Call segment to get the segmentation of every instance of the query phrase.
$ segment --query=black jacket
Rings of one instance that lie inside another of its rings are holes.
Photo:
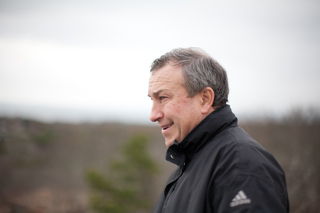
[[[155,213],[206,213],[245,212],[276,213],[289,212],[289,205],[285,179],[285,174],[273,156],[269,153],[243,130],[237,126],[237,119],[230,109],[229,104],[210,114],[197,126],[187,136],[181,143],[175,143],[167,149],[166,159],[180,167],[171,175],[166,186],[153,211]]]

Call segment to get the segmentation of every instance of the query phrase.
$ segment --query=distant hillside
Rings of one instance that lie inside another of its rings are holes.
[[[121,146],[133,135],[138,133],[147,135],[150,141],[150,152],[161,168],[161,172],[156,178],[155,182],[153,200],[156,201],[169,175],[175,167],[164,160],[166,149],[159,127],[139,125],[128,125],[116,123],[87,123],[79,124],[57,123],[45,123],[31,120],[16,118],[0,118],[0,212],[30,212],[80,212],[91,212],[88,200],[88,186],[84,179],[85,170],[92,168],[107,172],[108,161],[117,157]],[[286,173],[291,204],[291,212],[296,213],[320,212],[316,202],[320,199],[320,158],[319,154],[320,146],[320,122],[318,115],[311,119],[298,113],[276,121],[271,119],[241,122],[240,125],[278,159]]]

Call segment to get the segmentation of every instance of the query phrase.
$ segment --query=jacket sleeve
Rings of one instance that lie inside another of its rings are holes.
[[[286,193],[284,193],[282,189],[277,189],[273,183],[265,179],[258,177],[253,174],[245,174],[241,175],[238,175],[229,181],[225,182],[222,186],[218,187],[214,192],[213,190],[210,197],[212,205],[210,208],[213,208],[209,212],[230,213],[237,213],[251,212],[268,213],[273,212],[282,213],[289,212],[289,208],[288,199]]]

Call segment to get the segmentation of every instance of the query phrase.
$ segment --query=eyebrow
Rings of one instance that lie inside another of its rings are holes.
[[[152,96],[156,97],[160,95],[159,94],[163,91],[165,90],[162,89],[157,91],[156,91],[152,93]],[[148,94],[148,98],[149,96],[151,98],[150,94]]]

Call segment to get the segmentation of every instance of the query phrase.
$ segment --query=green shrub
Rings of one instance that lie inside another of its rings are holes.
[[[86,178],[92,190],[90,202],[93,210],[100,213],[112,212],[113,213],[132,213],[138,211],[140,212],[144,210],[150,213],[150,200],[147,194],[150,194],[152,179],[152,175],[157,172],[157,167],[154,161],[149,154],[147,149],[148,141],[147,137],[143,135],[135,135],[125,144],[122,150],[121,160],[114,160],[110,162],[110,173],[107,175],[99,171],[92,169],[87,171]]]

